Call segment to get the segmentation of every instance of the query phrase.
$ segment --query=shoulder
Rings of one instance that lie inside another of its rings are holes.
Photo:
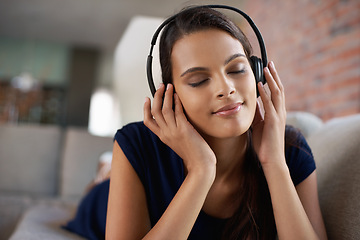
[[[307,142],[305,138],[299,130],[291,126],[287,125],[285,133],[285,153],[286,161],[290,171],[291,176],[295,185],[299,184],[304,180],[316,169],[315,162],[311,149]]]
[[[140,122],[136,122],[130,123],[124,126],[116,132],[114,139],[115,140],[117,141],[120,146],[125,145],[131,144],[132,145],[137,145],[141,144],[145,142],[151,142],[158,138],[157,137],[157,136],[151,132],[151,130],[146,127],[142,121]]]
[[[142,159],[146,159],[146,155],[150,155],[159,148],[162,144],[158,137],[154,134],[145,126],[143,122],[134,122],[124,126],[116,132],[114,139],[118,144],[124,153],[127,158],[131,161]]]
[[[161,172],[166,170],[166,171],[174,165],[175,170],[182,162],[178,160],[178,156],[149,129],[145,126],[143,122],[135,122],[126,125],[116,132],[114,139],[118,144],[124,154],[135,170],[144,184],[145,185],[149,182],[146,178],[150,178],[165,175]]]
[[[139,136],[147,135],[150,134],[151,131],[146,127],[142,121],[140,122],[136,122],[130,123],[124,126],[116,132],[115,138],[119,135]]]

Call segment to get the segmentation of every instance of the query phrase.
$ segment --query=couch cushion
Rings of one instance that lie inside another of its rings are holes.
[[[34,204],[34,199],[28,196],[20,196],[16,194],[7,194],[1,193],[0,196],[0,240],[8,240],[10,236],[14,230],[24,211],[28,208]]]
[[[360,183],[360,114],[332,120],[326,123],[323,128],[309,137],[308,142],[312,149],[317,165],[317,169],[320,203],[329,239],[360,239]]]
[[[68,128],[66,132],[62,158],[61,181],[60,186],[61,192],[61,196],[65,198],[80,198],[83,194],[86,187],[96,175],[97,164],[102,153],[112,150],[113,142],[111,137],[103,137],[91,135],[86,129],[78,128]]]
[[[79,240],[84,239],[76,235],[65,230],[60,227],[64,224],[74,215],[75,209],[75,204],[66,204],[62,202],[58,201],[43,201],[38,204],[28,209],[19,223],[14,233],[10,238],[10,240],[24,240],[22,239],[31,240],[45,239],[58,240]]]
[[[61,143],[61,129],[57,126],[21,125],[0,125],[0,191],[6,191],[14,193],[42,194],[47,195],[54,195],[57,191],[57,185],[59,157],[59,151]]]

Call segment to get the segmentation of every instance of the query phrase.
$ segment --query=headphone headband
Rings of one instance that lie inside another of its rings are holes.
[[[192,9],[201,8],[205,7],[219,9],[226,9],[234,11],[238,13],[244,17],[247,21],[253,30],[258,40],[261,53],[261,58],[263,66],[267,66],[267,57],[265,45],[264,41],[261,34],[259,30],[251,18],[245,13],[237,8],[225,5],[200,5],[202,6],[197,6],[190,8]],[[181,12],[170,17],[163,22],[158,28],[155,32],[152,38],[151,43],[150,51],[147,60],[147,71],[148,83],[153,97],[156,91],[152,75],[152,55],[153,49],[156,43],[158,36],[163,28],[175,19]]]

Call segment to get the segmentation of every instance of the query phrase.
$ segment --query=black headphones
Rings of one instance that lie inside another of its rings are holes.
[[[251,56],[250,59],[253,72],[255,77],[256,83],[261,82],[265,84],[266,80],[263,74],[263,67],[267,65],[267,56],[264,42],[260,32],[251,18],[246,14],[242,11],[236,8],[230,6],[222,5],[205,5],[201,6],[197,6],[192,8],[199,8],[204,7],[222,9],[226,9],[234,11],[238,13],[244,17],[247,21],[255,33],[260,46],[261,54],[261,59],[255,56]],[[152,72],[152,60],[153,56],[152,55],[153,49],[157,39],[160,32],[163,28],[177,17],[178,13],[167,19],[160,25],[154,34],[152,39],[151,44],[150,52],[147,59],[147,73],[148,83],[153,97],[156,91],[153,79]],[[259,97],[259,92],[258,95]]]

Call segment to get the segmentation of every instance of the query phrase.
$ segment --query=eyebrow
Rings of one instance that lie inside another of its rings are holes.
[[[201,71],[207,71],[208,69],[209,68],[201,67],[193,67],[188,69],[179,76],[182,77],[187,74],[194,72]],[[247,58],[246,57],[244,54],[240,53],[236,53],[236,54],[231,55],[229,58],[224,61],[224,65],[226,65],[233,60],[239,57],[243,57]]]
[[[194,68],[190,68],[185,71],[185,72],[180,75],[180,77],[182,77],[187,74],[194,72],[200,71],[204,71],[208,70],[208,68],[202,67],[192,67]]]
[[[226,65],[233,60],[239,57],[245,57],[246,59],[246,56],[244,54],[240,53],[235,53],[237,54],[231,55],[226,61],[225,59],[224,65]]]

